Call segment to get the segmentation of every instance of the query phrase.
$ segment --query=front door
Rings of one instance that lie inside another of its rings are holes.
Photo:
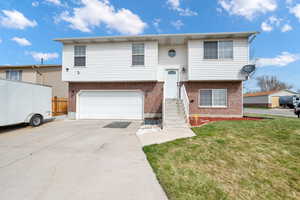
[[[177,87],[178,79],[178,70],[167,70],[166,73],[165,88],[164,86],[165,92],[165,98],[174,99],[178,98],[178,85]]]

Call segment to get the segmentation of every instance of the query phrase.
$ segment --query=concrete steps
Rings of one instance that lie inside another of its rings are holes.
[[[187,124],[183,106],[182,101],[179,99],[166,99],[165,102],[165,107],[163,129],[181,128],[188,128],[188,124]]]

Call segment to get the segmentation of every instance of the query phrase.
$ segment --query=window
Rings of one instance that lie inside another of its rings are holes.
[[[202,107],[226,107],[227,105],[227,89],[201,89],[199,95],[199,106]]]
[[[7,70],[6,73],[6,79],[8,80],[12,80],[21,81],[22,79],[22,70]]]
[[[233,41],[229,40],[230,41],[205,41],[204,44],[204,59],[232,59],[233,57]]]
[[[82,67],[86,66],[86,46],[74,46],[74,66],[77,67]]]
[[[176,51],[173,49],[169,50],[168,53],[169,57],[173,58],[174,57],[176,56]]]
[[[233,58],[233,41],[219,41],[219,58],[224,59],[228,59]]]
[[[144,44],[142,43],[134,43],[136,44],[132,44],[132,63],[133,67],[135,65],[144,65]]]
[[[207,42],[204,42],[204,59],[218,59],[218,42],[216,41],[211,41]]]

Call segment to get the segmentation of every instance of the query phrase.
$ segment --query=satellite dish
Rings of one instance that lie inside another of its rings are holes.
[[[253,64],[249,64],[251,65],[247,65],[243,66],[242,70],[241,70],[243,74],[247,75],[246,76],[246,79],[248,79],[253,76],[256,69],[256,66]]]
[[[243,65],[242,72],[247,74],[248,75],[255,71],[256,68],[255,65],[245,65],[244,67]]]

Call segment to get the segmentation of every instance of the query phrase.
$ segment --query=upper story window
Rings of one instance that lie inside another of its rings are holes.
[[[205,41],[204,44],[204,59],[233,59],[233,41],[231,40],[227,41]]]
[[[85,67],[86,65],[86,46],[74,46],[74,66],[77,67]]]
[[[133,66],[138,65],[144,65],[145,62],[144,61],[145,58],[144,53],[144,43],[135,43],[133,44],[132,45],[132,64]]]
[[[201,89],[199,93],[199,106],[202,107],[227,107],[227,89]]]
[[[22,70],[7,70],[6,73],[6,79],[8,80],[12,80],[21,81],[22,79]]]

